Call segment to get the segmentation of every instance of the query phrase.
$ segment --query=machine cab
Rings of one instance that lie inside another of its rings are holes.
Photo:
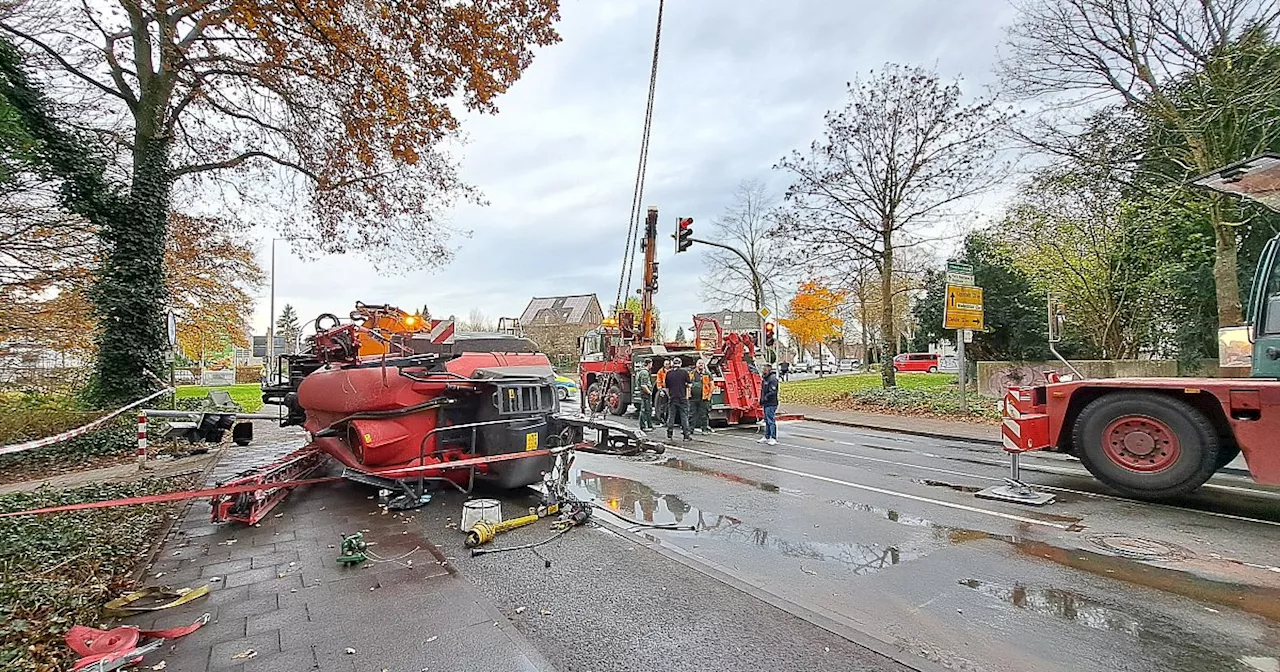
[[[1252,377],[1280,378],[1280,252],[1280,234],[1267,242],[1260,255],[1246,309],[1247,338],[1251,345],[1250,367]],[[1266,153],[1222,168],[1191,180],[1192,184],[1223,193],[1232,194],[1252,200],[1276,212],[1280,212],[1280,154]],[[1222,335],[1219,339],[1228,345],[1222,349],[1229,352],[1228,336]],[[1245,350],[1244,337],[1240,337],[1240,347]]]
[[[579,337],[580,361],[602,361],[604,358],[605,336],[600,329],[594,329]]]

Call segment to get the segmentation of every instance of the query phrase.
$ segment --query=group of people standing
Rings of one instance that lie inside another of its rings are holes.
[[[637,367],[636,381],[640,394],[637,403],[641,430],[654,430],[656,420],[666,426],[667,439],[672,439],[675,426],[680,425],[683,440],[691,440],[694,430],[706,434],[714,433],[709,424],[709,410],[715,386],[703,360],[698,360],[692,372],[675,359],[667,359],[655,375],[650,373],[647,367]],[[763,366],[760,401],[765,415],[765,435],[760,441],[776,445],[776,410],[778,403],[778,378],[768,363]]]
[[[637,385],[641,392],[638,407],[641,430],[652,430],[656,420],[666,426],[668,440],[673,438],[674,428],[680,426],[684,440],[690,440],[694,431],[709,434],[714,432],[709,425],[709,409],[714,387],[704,361],[699,360],[692,372],[675,359],[667,359],[654,377],[645,367],[637,370]]]

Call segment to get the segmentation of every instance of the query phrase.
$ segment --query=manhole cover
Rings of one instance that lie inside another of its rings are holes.
[[[1126,535],[1116,534],[1105,534],[1086,537],[1091,543],[1108,552],[1128,558],[1147,560],[1178,559],[1189,557],[1190,553],[1185,549],[1168,543]]]

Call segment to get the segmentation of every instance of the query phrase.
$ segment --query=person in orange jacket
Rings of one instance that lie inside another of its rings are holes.
[[[693,412],[694,430],[706,434],[714,433],[709,424],[709,417],[710,403],[715,389],[712,380],[707,370],[705,361],[699,360],[696,365],[696,371],[691,382],[692,387],[691,396],[693,403]]]
[[[663,367],[659,369],[656,375],[655,401],[655,405],[657,423],[665,426],[668,409],[668,395],[665,383],[667,373],[673,366],[672,359],[668,359],[663,362]]]

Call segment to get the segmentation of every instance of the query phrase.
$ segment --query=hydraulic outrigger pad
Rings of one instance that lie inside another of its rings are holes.
[[[1030,485],[1020,480],[1020,452],[1010,452],[1010,476],[1005,479],[1006,484],[1001,486],[994,486],[975,493],[976,497],[984,499],[1003,501],[1038,506],[1042,506],[1052,503],[1056,497],[1052,494],[1035,491]]]

